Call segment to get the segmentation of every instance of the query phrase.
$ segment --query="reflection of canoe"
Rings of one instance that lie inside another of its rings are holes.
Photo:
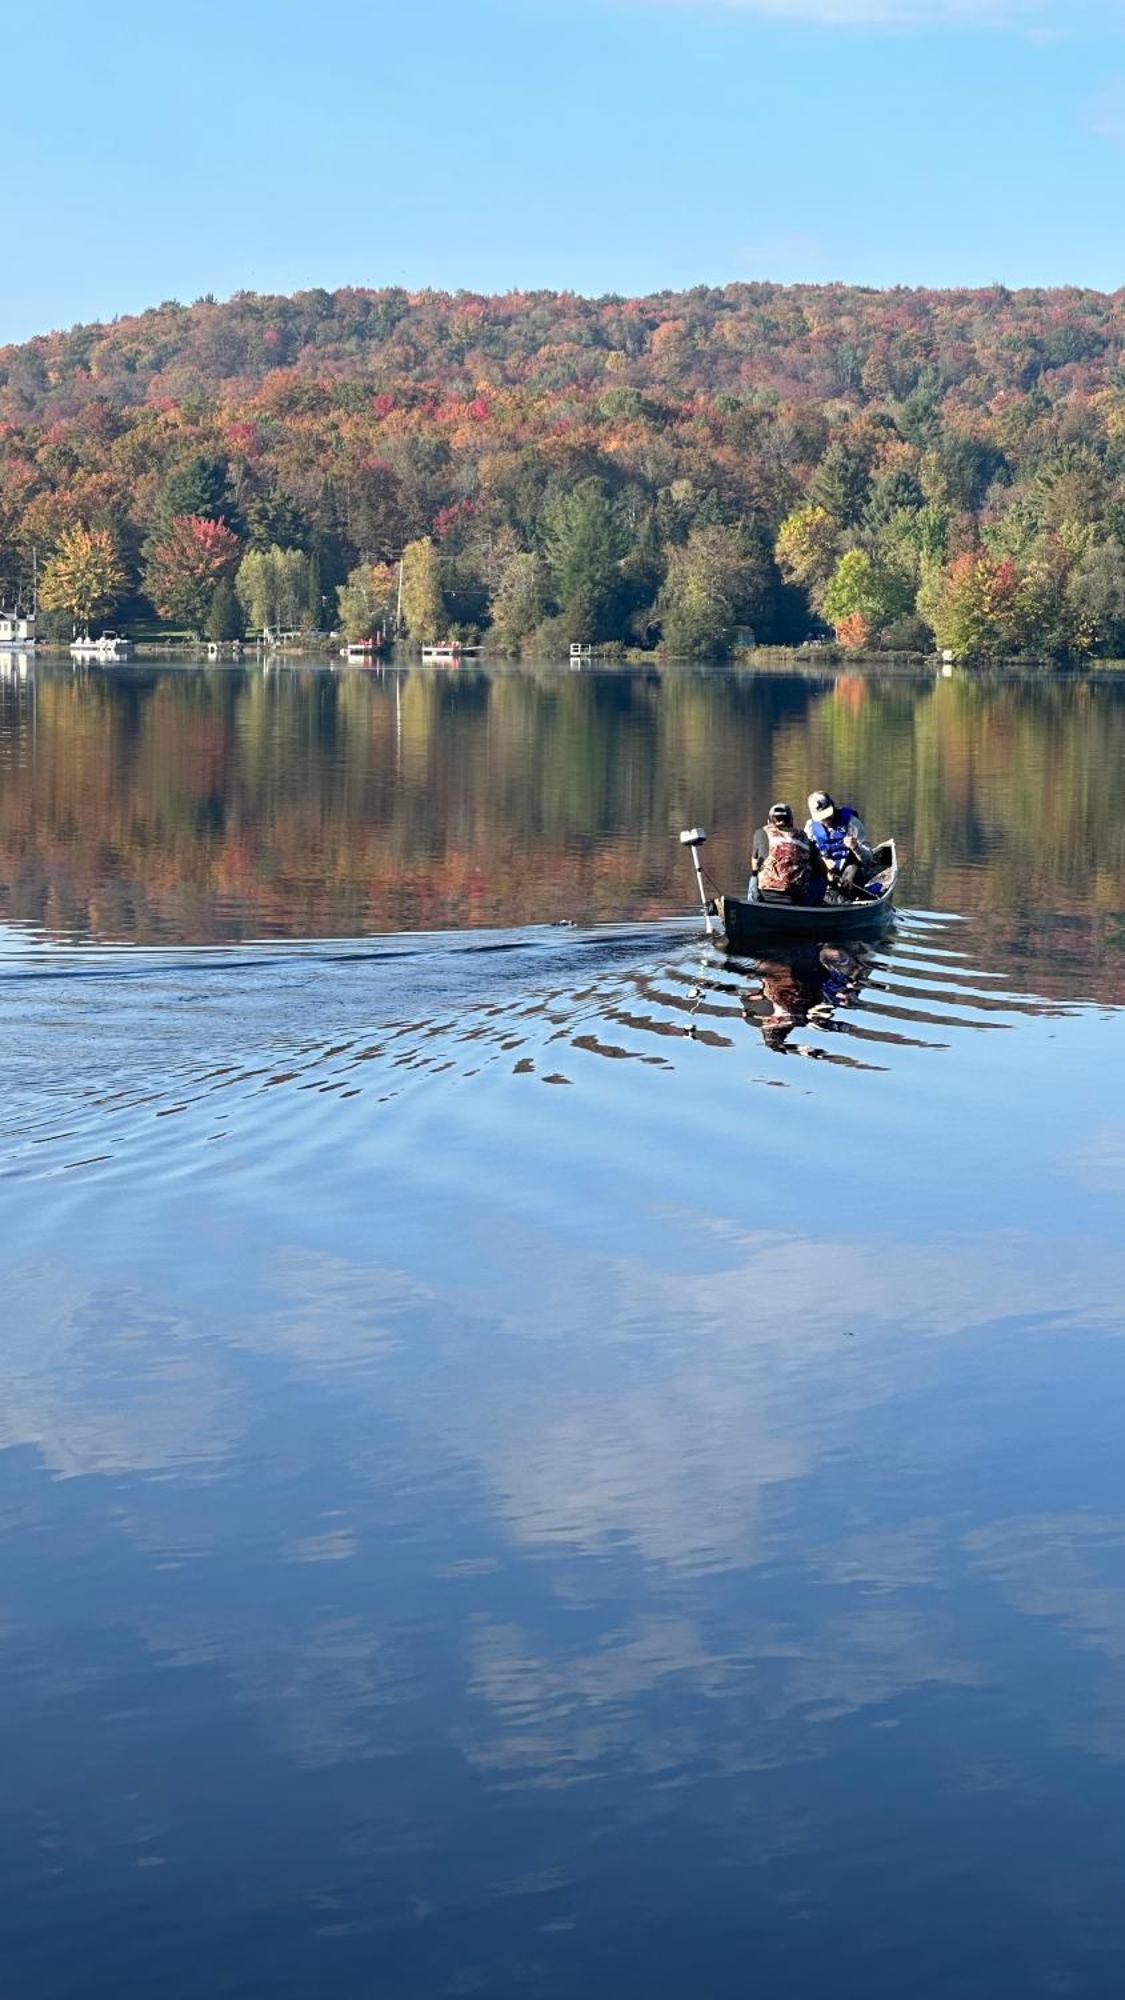
[[[722,895],[717,900],[718,919],[729,949],[736,952],[764,937],[813,937],[824,940],[872,935],[891,921],[898,865],[894,840],[882,843],[874,852],[882,865],[868,886],[880,888],[880,895],[856,902],[827,902],[818,906],[802,906],[762,901],[754,884],[748,901]]]

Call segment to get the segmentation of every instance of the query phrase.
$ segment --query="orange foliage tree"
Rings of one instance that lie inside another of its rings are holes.
[[[145,581],[146,589],[161,616],[179,620],[196,633],[202,628],[218,584],[232,575],[239,558],[241,542],[223,520],[214,521],[195,515],[177,515],[149,550]]]

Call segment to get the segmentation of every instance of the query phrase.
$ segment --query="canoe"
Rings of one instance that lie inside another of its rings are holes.
[[[893,916],[893,898],[898,875],[897,853],[893,839],[880,844],[874,852],[883,865],[869,880],[869,887],[879,886],[880,895],[860,901],[827,901],[821,905],[805,906],[763,901],[753,883],[747,900],[724,896],[717,897],[716,910],[728,950],[736,952],[749,948],[764,937],[833,939],[870,936],[882,930]]]

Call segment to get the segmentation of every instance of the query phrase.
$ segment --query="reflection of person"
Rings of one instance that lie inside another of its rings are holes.
[[[861,955],[839,946],[825,946],[820,953],[822,977],[821,1009],[831,1012],[836,1006],[848,1006],[853,1004],[865,977],[870,974]]]
[[[756,879],[762,901],[805,905],[822,899],[826,871],[809,838],[796,828],[791,806],[780,801],[771,807],[765,824],[754,836],[751,863],[751,887]]]
[[[759,960],[760,993],[748,994],[743,999],[743,1012],[748,1022],[759,1030],[768,1047],[781,1053],[793,1029],[813,1021],[819,1028],[831,1027],[835,1007],[853,1005],[870,970],[863,955],[840,948],[811,944],[791,948],[784,956]],[[820,1055],[823,1051],[801,1047],[799,1053]],[[765,1015],[759,1010],[763,1001],[771,1010]]]
[[[818,790],[808,797],[809,819],[806,824],[806,834],[823,862],[831,886],[847,898],[862,897],[867,873],[875,860],[864,824],[858,813],[849,805],[837,805],[826,791]]]
[[[796,955],[788,962],[762,961],[759,966],[762,997],[769,1003],[771,1011],[768,1017],[755,1019],[767,1046],[780,1051],[794,1027],[806,1025],[812,1007],[818,1003],[821,991],[818,962],[811,955],[800,959]]]

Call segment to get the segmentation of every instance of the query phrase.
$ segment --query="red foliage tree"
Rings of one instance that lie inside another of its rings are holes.
[[[146,590],[161,616],[181,620],[194,632],[202,627],[218,584],[232,573],[238,561],[241,547],[239,539],[223,520],[214,521],[195,515],[174,516],[164,534],[149,549],[145,581]]]
[[[858,610],[845,615],[836,626],[836,635],[840,644],[847,650],[860,650],[869,644],[871,636],[871,627],[868,619],[863,612]]]

